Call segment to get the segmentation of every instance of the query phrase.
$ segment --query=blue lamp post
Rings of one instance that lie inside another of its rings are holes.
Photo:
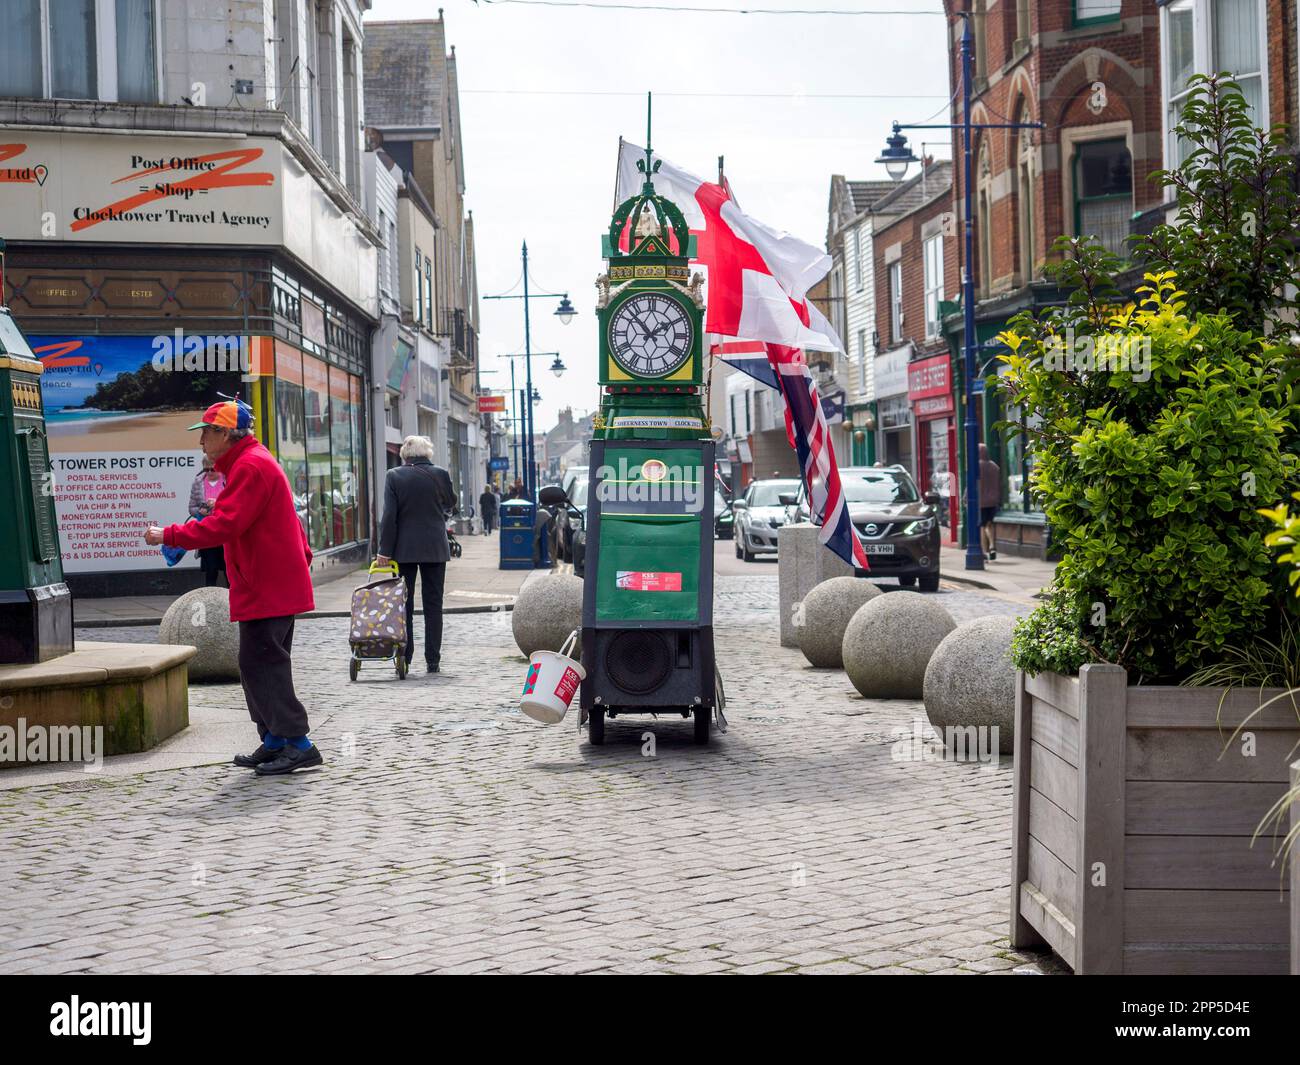
[[[963,371],[966,414],[964,424],[967,462],[965,519],[966,535],[966,570],[983,570],[984,559],[979,533],[979,497],[978,424],[975,411],[976,356],[978,345],[975,333],[973,258],[974,235],[972,181],[972,131],[977,130],[1002,129],[1042,129],[1043,123],[972,123],[971,116],[974,47],[971,11],[956,12],[964,21],[961,47],[963,108],[961,124],[893,124],[893,133],[877,162],[884,164],[891,179],[900,182],[911,162],[917,162],[900,130],[907,129],[945,129],[961,131],[963,160],[964,208],[964,265],[962,283],[962,300],[964,320]]]
[[[569,324],[577,313],[570,301],[567,293],[529,293],[528,254],[526,242],[522,244],[523,279],[523,294],[505,294],[482,297],[486,300],[523,300],[525,325],[525,351],[522,356],[526,360],[525,383],[525,396],[531,396],[534,392],[531,374],[531,359],[535,353],[531,352],[529,300],[534,298],[543,299],[559,298],[561,302],[553,314],[565,325]],[[535,463],[532,403],[524,402],[521,414],[525,420],[524,433],[525,494],[529,500],[536,502]]]

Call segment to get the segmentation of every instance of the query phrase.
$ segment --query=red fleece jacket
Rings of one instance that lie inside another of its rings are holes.
[[[306,613],[315,607],[309,567],[312,556],[285,473],[274,457],[256,438],[250,436],[236,442],[214,465],[226,477],[226,484],[216,501],[213,512],[202,520],[170,525],[163,532],[164,544],[191,550],[224,545],[226,569],[230,585],[230,614],[233,622]]]

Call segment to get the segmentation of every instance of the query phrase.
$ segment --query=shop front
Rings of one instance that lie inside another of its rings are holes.
[[[304,527],[322,568],[369,543],[371,521],[366,503],[368,351],[376,301],[375,235],[367,218],[335,200],[299,160],[294,141],[276,136],[272,121],[263,135],[201,135],[71,130],[16,130],[12,158],[44,179],[9,185],[0,203],[0,230],[9,242],[3,297],[45,363],[41,394],[52,419],[50,441],[68,584],[77,596],[177,594],[203,581],[191,554],[173,567],[141,538],[145,525],[186,521],[190,490],[203,460],[190,426],[219,396],[238,396],[253,405],[258,436],[284,465]]]
[[[959,524],[960,487],[956,473],[957,447],[950,357],[945,353],[911,363],[908,369],[909,389],[908,395],[916,428],[917,450],[916,480],[921,491],[938,493],[940,497],[938,512],[943,540],[950,544],[956,543]]]
[[[913,422],[911,406],[908,396],[908,363],[913,348],[909,343],[876,356],[873,370],[876,444],[874,461],[884,465],[900,465],[914,474]]]

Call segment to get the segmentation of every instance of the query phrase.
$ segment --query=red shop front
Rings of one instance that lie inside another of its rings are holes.
[[[940,494],[939,516],[943,543],[956,544],[960,505],[960,485],[958,476],[955,413],[950,356],[945,353],[913,362],[908,367],[909,398],[916,428],[917,452],[917,483],[922,492],[936,492]]]

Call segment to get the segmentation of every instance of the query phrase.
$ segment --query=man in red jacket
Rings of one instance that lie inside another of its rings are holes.
[[[252,412],[239,400],[214,403],[192,429],[201,429],[200,446],[227,480],[211,514],[198,521],[147,529],[145,542],[194,550],[222,545],[225,549],[231,620],[238,622],[240,635],[239,668],[247,705],[262,742],[251,755],[237,755],[233,762],[263,775],[283,774],[323,764],[320,752],[308,738],[308,714],[293,690],[291,654],[295,615],[315,609],[309,566],[312,557],[284,470],[266,448],[252,435]]]

